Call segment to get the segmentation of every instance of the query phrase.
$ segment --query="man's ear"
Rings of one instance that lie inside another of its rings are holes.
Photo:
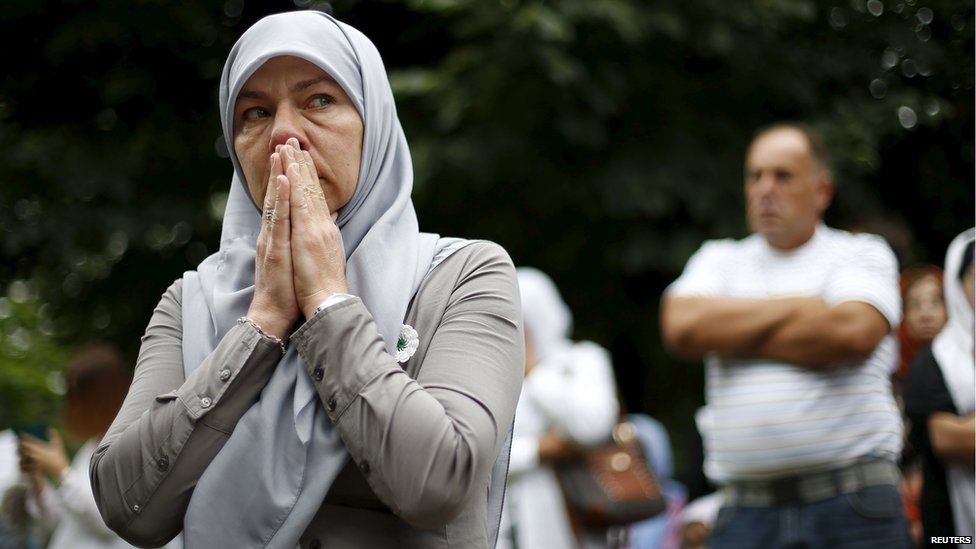
[[[821,215],[827,210],[833,198],[835,190],[833,176],[829,170],[822,170],[817,177],[817,182],[816,197],[818,209]]]

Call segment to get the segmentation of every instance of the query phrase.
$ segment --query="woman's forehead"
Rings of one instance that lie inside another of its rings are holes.
[[[304,89],[323,82],[334,85],[338,85],[334,77],[321,67],[305,59],[294,56],[276,56],[263,63],[247,80],[242,87],[240,95],[244,95],[253,88],[267,87],[282,82],[300,89]]]

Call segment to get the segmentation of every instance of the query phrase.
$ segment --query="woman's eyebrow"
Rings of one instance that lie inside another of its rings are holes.
[[[238,95],[238,99],[244,98],[261,100],[267,97],[267,95],[261,92],[249,90],[241,90]]]
[[[292,91],[295,92],[302,91],[322,82],[331,82],[334,80],[332,78],[326,75],[324,75],[319,77],[299,82],[294,86],[293,85]]]
[[[317,84],[324,82],[334,83],[332,78],[326,75],[299,82],[292,87],[292,92],[298,92],[303,91]],[[268,97],[265,93],[258,91],[245,89],[239,92],[238,99],[243,98],[260,100],[265,99]]]

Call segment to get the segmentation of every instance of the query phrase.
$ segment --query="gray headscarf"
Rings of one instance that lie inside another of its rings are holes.
[[[187,377],[205,360],[240,316],[244,316],[253,298],[256,239],[260,230],[260,212],[249,195],[233,143],[233,112],[238,92],[250,76],[269,59],[279,56],[296,56],[317,65],[335,79],[355,105],[364,123],[362,160],[356,191],[337,219],[347,259],[346,274],[350,292],[360,297],[374,318],[388,351],[393,351],[409,303],[434,262],[467,243],[420,232],[411,197],[413,177],[409,150],[397,117],[393,97],[382,61],[374,45],[359,31],[321,12],[305,11],[267,16],[245,32],[230,52],[220,82],[220,107],[223,132],[235,171],[225,211],[219,251],[183,277],[183,353]],[[278,365],[258,401],[244,414],[227,442],[198,481],[183,523],[187,547],[278,547],[292,549],[312,519],[347,457],[342,442],[319,404],[315,389],[295,348],[291,347]]]

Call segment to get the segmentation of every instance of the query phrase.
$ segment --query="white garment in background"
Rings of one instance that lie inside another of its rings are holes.
[[[932,351],[959,416],[968,416],[976,410],[976,391],[974,385],[976,378],[976,362],[974,358],[974,311],[965,294],[962,282],[958,277],[966,247],[976,239],[976,230],[969,229],[956,237],[949,246],[945,260],[944,281],[945,298],[948,317],[946,325],[933,341]],[[972,536],[976,523],[976,477],[972,465],[947,465],[947,481],[955,528],[957,536]]]
[[[18,439],[16,435],[11,429],[0,431],[0,497],[10,487],[19,482],[20,476],[18,457],[17,453]]]
[[[703,524],[710,530],[712,529],[716,520],[718,513],[724,502],[724,493],[720,490],[700,497],[688,504],[682,511],[680,520],[682,527],[693,522],[699,522]]]
[[[577,546],[569,521],[562,494],[552,468],[539,462],[538,451],[539,438],[552,429],[581,444],[590,445],[608,440],[618,414],[618,404],[610,356],[605,349],[591,342],[581,342],[551,353],[534,367],[524,382],[516,413],[507,489],[501,531],[497,545],[499,549],[510,549],[514,538],[519,549],[563,549]]]
[[[53,531],[47,549],[121,549],[134,547],[124,541],[107,527],[99,514],[92,491],[89,476],[89,463],[98,441],[93,438],[84,444],[75,455],[67,473],[58,487],[54,488],[46,484],[39,501],[33,500],[30,511],[39,520],[47,531]],[[168,549],[179,549],[182,545],[179,538],[164,546]]]

